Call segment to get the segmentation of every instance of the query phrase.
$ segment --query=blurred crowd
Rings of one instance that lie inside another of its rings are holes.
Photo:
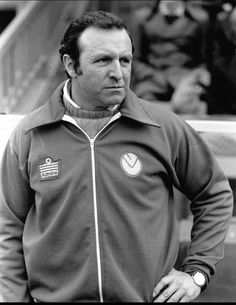
[[[133,80],[131,87],[138,96],[153,102],[166,102],[174,112],[181,114],[236,114],[236,1],[231,0],[157,0],[153,6],[139,8],[133,13],[131,26],[136,47],[133,65]]]

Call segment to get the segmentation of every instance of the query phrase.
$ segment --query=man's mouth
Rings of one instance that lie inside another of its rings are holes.
[[[110,87],[106,87],[106,89],[123,89],[123,86],[108,86]]]

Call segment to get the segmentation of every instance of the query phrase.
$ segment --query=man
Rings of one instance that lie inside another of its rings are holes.
[[[204,10],[192,5],[191,1],[181,0],[157,0],[151,9],[144,8],[138,9],[133,15],[133,22],[132,26],[136,44],[136,50],[133,65],[133,74],[131,87],[135,94],[142,98],[152,102],[172,102],[173,94],[177,92],[184,100],[188,99],[191,113],[196,110],[199,115],[199,111],[195,105],[193,99],[189,99],[188,92],[189,84],[186,83],[185,79],[192,78],[192,74],[197,74],[201,77],[197,77],[194,82],[199,88],[203,89],[208,86],[209,72],[206,68],[206,57],[205,53],[206,39],[206,31],[209,19],[207,14]],[[196,96],[197,104],[201,104],[203,95],[199,92]],[[177,110],[182,112],[187,111],[185,105],[181,106]],[[184,86],[185,90],[181,90]]]
[[[5,301],[94,301],[108,302],[149,301],[189,301],[195,299],[206,286],[215,270],[215,264],[223,257],[223,244],[232,214],[232,193],[227,180],[204,142],[188,125],[173,113],[163,112],[159,107],[139,99],[129,89],[133,48],[132,41],[122,20],[108,12],[90,12],[71,23],[63,38],[60,53],[68,79],[59,86],[47,103],[24,118],[12,134],[4,153],[1,169],[2,184],[1,209],[1,293]],[[191,208],[194,215],[194,222],[190,255],[186,257],[181,270],[174,269],[179,244],[173,194],[173,185],[192,200]]]

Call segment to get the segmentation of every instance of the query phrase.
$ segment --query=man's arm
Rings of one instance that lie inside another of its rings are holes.
[[[189,254],[184,260],[182,266],[182,271],[189,272],[196,270],[201,271],[206,275],[208,284],[211,277],[215,272],[215,265],[223,258],[224,252],[224,241],[227,234],[232,216],[233,206],[233,195],[227,178],[220,167],[216,159],[208,146],[199,134],[198,134],[190,127],[187,124],[179,148],[178,160],[176,162],[176,170],[179,180],[179,190],[183,192],[191,201],[190,209],[193,215],[193,224],[191,232],[191,245]]]
[[[26,180],[23,178],[17,156],[10,142],[9,142],[5,150],[1,164],[0,187],[0,293],[4,302],[24,302],[31,301],[32,299],[28,290],[28,283],[27,274],[25,266],[24,256],[22,242],[22,237],[24,226],[24,222],[29,209],[30,203],[32,200],[32,193]]]
[[[196,298],[200,294],[201,289],[194,281],[190,274],[194,271],[201,271],[205,276],[207,285],[211,277],[215,272],[215,265],[223,258],[224,250],[224,242],[230,223],[232,217],[233,201],[232,191],[228,181],[209,148],[200,136],[189,126],[185,123],[181,123],[182,127],[178,131],[181,135],[181,140],[177,149],[176,157],[174,162],[175,166],[175,186],[191,200],[191,211],[193,215],[193,225],[191,233],[191,240],[190,251],[187,257],[183,261],[181,272],[173,269],[165,276],[161,280],[154,289],[155,302],[174,301],[188,302]]]

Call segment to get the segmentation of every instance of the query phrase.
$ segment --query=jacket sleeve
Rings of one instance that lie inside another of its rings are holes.
[[[33,198],[32,192],[26,179],[22,174],[22,168],[20,168],[17,156],[13,148],[11,141],[9,141],[5,149],[1,163],[0,190],[0,282],[0,293],[4,302],[28,302],[32,300],[28,289],[27,272],[25,266],[24,255],[22,243],[22,235],[24,228],[24,222]]]
[[[187,123],[183,122],[182,129],[180,132],[181,136],[175,159],[175,172],[177,176],[177,188],[188,197],[191,203],[190,208],[193,215],[193,224],[191,232],[191,238],[190,251],[188,255],[184,260],[182,266],[184,271],[191,271],[197,269],[204,272],[207,276],[208,281],[215,272],[215,265],[223,258],[224,252],[224,242],[230,223],[232,217],[233,201],[233,195],[227,178],[224,174],[212,152],[206,143],[198,133],[190,127]]]

